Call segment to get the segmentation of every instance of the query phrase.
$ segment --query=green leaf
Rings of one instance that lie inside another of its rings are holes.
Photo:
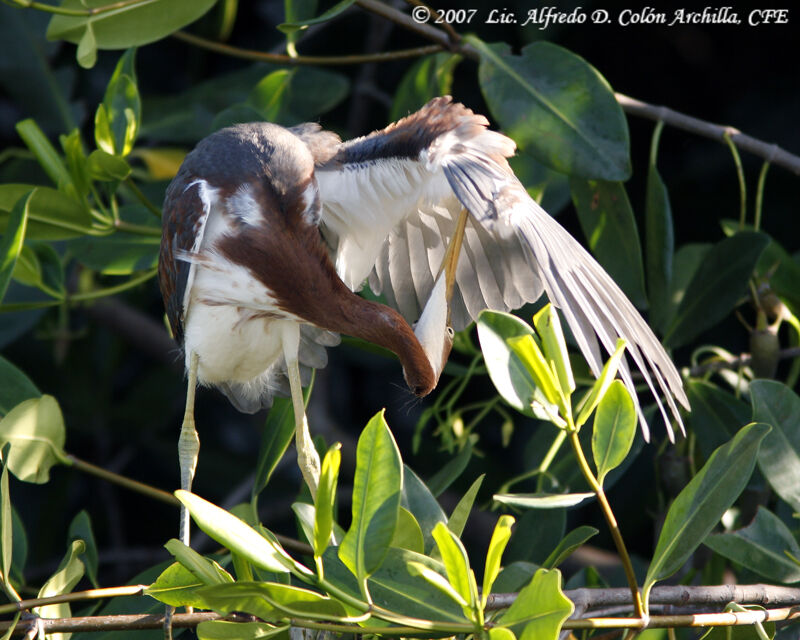
[[[575,386],[566,343],[558,314],[552,304],[548,303],[533,316],[533,323],[542,344],[542,348],[551,370],[556,372],[560,388],[567,398],[575,390]]]
[[[698,447],[706,460],[714,449],[728,441],[739,428],[751,420],[752,409],[749,405],[728,392],[723,390],[704,380],[689,380],[685,387],[692,411],[686,414],[687,427],[695,434]],[[770,423],[766,420],[757,419],[756,421]]]
[[[11,570],[14,552],[13,525],[12,509],[8,478],[8,466],[3,460],[3,467],[0,476],[0,570],[2,574],[0,578],[6,587],[11,586]],[[14,593],[11,589],[5,588],[7,594]],[[4,457],[8,454],[8,448],[3,453]]]
[[[662,334],[673,320],[679,306],[685,297],[688,285],[712,248],[714,244],[706,243],[689,243],[678,248],[674,255],[670,294],[666,312],[669,322],[662,328]]]
[[[70,593],[83,576],[85,567],[79,557],[84,552],[85,544],[79,540],[71,541],[68,551],[56,571],[45,583],[38,592],[37,598],[43,598]],[[34,614],[44,618],[67,618],[71,616],[69,603],[62,603],[33,608]],[[64,634],[52,634],[52,638],[57,639],[69,637]]]
[[[600,532],[593,527],[583,525],[576,528],[563,537],[556,548],[550,554],[541,566],[546,569],[551,569],[555,568],[559,565],[577,549],[590,539]]]
[[[565,406],[564,392],[560,387],[555,375],[534,336],[528,335],[507,339],[508,345],[524,365],[536,387],[542,390],[549,404],[561,407]]]
[[[205,585],[200,579],[181,564],[177,562],[167,567],[156,579],[152,584],[145,588],[144,593],[152,598],[170,606],[187,606],[200,607],[204,606],[204,601],[196,594],[196,590]]]
[[[20,137],[34,155],[44,171],[59,188],[71,183],[71,179],[68,170],[61,157],[35,121],[30,118],[17,123],[15,127]]]
[[[159,40],[195,21],[208,11],[216,0],[152,0],[148,2],[128,3],[116,9],[85,16],[71,16],[54,14],[47,29],[47,39],[52,40],[60,39],[75,43],[80,42],[86,30],[90,28],[94,31],[97,47],[101,49],[125,49]],[[107,0],[65,0],[61,4],[61,8],[83,11],[109,5]]]
[[[446,577],[418,562],[410,561],[407,566],[410,574],[414,576],[418,576],[423,578],[428,582],[461,606],[463,608],[469,607],[469,604],[455,588],[451,584]]]
[[[620,338],[617,340],[614,352],[604,365],[603,369],[595,381],[591,389],[582,404],[581,409],[575,421],[576,426],[579,428],[586,422],[605,395],[608,389],[615,379],[616,375],[626,347],[626,342]]]
[[[171,539],[164,546],[176,560],[195,576],[203,585],[225,584],[234,582],[232,576],[216,562],[204,557],[179,540],[175,539]]]
[[[495,494],[492,498],[499,503],[522,508],[539,509],[556,509],[575,506],[587,499],[594,497],[594,492],[555,494],[557,493],[543,493]]]
[[[31,199],[37,191],[34,189],[16,203],[9,217],[9,221],[0,244],[0,303],[3,300],[15,269],[16,264],[24,243]]]
[[[390,546],[409,550],[420,554],[424,553],[424,537],[420,526],[416,519],[411,512],[400,506],[398,517],[398,523]]]
[[[284,0],[284,10],[285,22],[290,23],[301,22],[313,18],[317,11],[317,0]],[[286,51],[291,55],[296,55],[295,43],[300,39],[302,30],[293,30],[286,33],[287,39]]]
[[[255,86],[248,99],[250,106],[257,110],[263,119],[270,122],[281,122],[281,114],[285,114],[288,110],[288,104],[292,79],[295,74],[295,70],[280,69],[267,75]]]
[[[13,279],[28,286],[35,287],[54,298],[61,299],[65,296],[63,267],[61,263],[61,259],[50,245],[38,243],[23,246],[13,271]]]
[[[472,456],[473,446],[471,441],[467,440],[459,452],[427,481],[427,485],[431,493],[438,498],[463,472],[466,468]]]
[[[531,408],[534,404],[546,404],[547,400],[542,392],[535,384],[519,356],[508,345],[507,340],[514,337],[535,335],[532,328],[517,317],[507,313],[484,310],[479,314],[477,323],[479,342],[490,377],[497,390],[506,402],[518,411],[529,416],[533,415]]]
[[[68,530],[68,538],[70,541],[75,540],[82,540],[85,546],[84,556],[83,560],[87,577],[95,588],[99,588],[99,584],[97,580],[97,573],[99,561],[98,555],[98,551],[89,515],[85,510],[81,510],[73,519]]]
[[[486,474],[481,474],[473,483],[454,508],[447,522],[448,527],[455,535],[461,537],[468,518],[471,512],[475,499]]]
[[[272,572],[281,573],[305,568],[294,561],[280,546],[276,541],[269,540],[237,517],[192,493],[181,490],[175,492],[176,497],[184,504],[199,527],[212,538],[224,545],[233,552],[238,554],[256,566]]]
[[[88,210],[70,197],[54,189],[23,184],[1,184],[0,189],[0,232],[7,234],[10,216],[9,212],[35,188],[29,206],[26,239],[55,240],[65,239],[83,235],[92,229],[92,217]]]
[[[767,424],[753,423],[744,427],[726,444],[717,449],[698,473],[674,500],[667,513],[645,581],[643,592],[645,602],[654,583],[675,573],[701,543],[742,491],[750,477],[755,463],[759,445],[770,429]]]
[[[28,399],[41,396],[41,393],[27,375],[6,359],[0,356],[0,415],[5,415],[15,406]]]
[[[654,154],[649,167],[646,188],[645,213],[645,266],[647,277],[648,300],[650,312],[649,316],[651,323],[661,331],[665,329],[669,320],[671,283],[673,268],[674,242],[674,228],[668,191],[657,169]]]
[[[319,485],[315,500],[315,515],[313,537],[314,553],[316,557],[321,557],[330,542],[333,529],[334,517],[334,507],[338,477],[341,460],[341,443],[336,443],[330,447],[322,462]]]
[[[630,176],[629,141],[626,120],[610,86],[598,71],[577,55],[549,42],[537,42],[522,48],[520,56],[511,54],[509,46],[504,44],[487,44],[473,35],[463,39],[476,48],[481,56],[479,78],[482,92],[492,113],[506,133],[516,141],[520,148],[529,152],[541,162],[561,173],[593,179],[612,180],[625,180]]]
[[[290,34],[296,31],[306,29],[311,25],[323,23],[337,16],[354,4],[355,0],[341,0],[339,2],[317,17],[301,21],[287,22],[278,25],[278,29],[287,34]]]
[[[459,538],[449,530],[444,523],[438,523],[433,531],[433,536],[437,544],[446,572],[449,582],[462,599],[466,602],[465,614],[477,607],[477,595],[474,591],[471,584],[471,570],[469,566],[469,560],[465,549]]]
[[[99,149],[97,149],[90,154],[88,160],[88,166],[92,179],[100,181],[122,181],[130,175],[131,171],[130,165],[121,157],[111,154]]]
[[[744,291],[762,252],[770,240],[766,235],[755,232],[741,232],[719,242],[714,246],[700,265],[689,284],[664,339],[666,346],[675,347],[684,345],[721,320],[735,307]]]
[[[448,52],[443,52],[423,57],[416,61],[405,74],[396,88],[388,120],[394,122],[418,110],[434,97],[451,94],[454,69],[461,60],[462,56]]]
[[[110,235],[98,237],[88,236],[72,240],[69,244],[70,251],[81,264],[104,275],[130,275],[157,267],[160,243],[160,237],[118,231]],[[140,219],[145,211],[137,205],[127,205],[120,208],[120,215],[123,220]],[[146,226],[153,217],[148,213],[149,219],[145,219]]]
[[[282,640],[289,640],[289,625],[280,626],[276,627],[262,622],[233,622],[222,620],[208,620],[200,623],[196,629],[197,637],[201,640],[260,640],[266,638],[276,638],[281,635]]]
[[[447,517],[435,497],[421,479],[405,464],[403,470],[403,485],[401,505],[411,513],[420,526],[423,535],[426,552],[430,552],[434,547],[435,543],[432,536],[432,532],[437,523],[442,522],[447,523]]]
[[[800,511],[800,397],[790,389],[780,382],[765,380],[756,380],[751,383],[750,390],[753,407],[753,420],[772,425],[772,430],[763,440],[758,456],[758,464],[760,469],[778,495],[792,506],[795,511]]]
[[[557,570],[539,569],[529,584],[522,589],[512,605],[497,621],[500,625],[508,627],[522,640],[556,640],[562,624],[572,613],[574,606],[572,602],[566,598],[561,590],[561,573]]]
[[[511,535],[511,528],[515,521],[513,517],[509,515],[503,515],[498,519],[489,544],[485,565],[481,599],[481,608],[485,608],[490,593],[501,568],[502,555],[507,545]]]
[[[45,395],[40,397],[26,400],[15,407],[0,421],[0,450],[7,443],[11,444],[7,465],[12,473],[20,480],[40,484],[48,483],[50,468],[57,464],[71,464],[64,449],[65,433],[63,419],[58,403],[52,396]]]
[[[94,33],[94,29],[92,23],[87,23],[84,31],[79,41],[76,53],[76,58],[79,65],[86,69],[91,69],[96,64],[97,58],[97,41]]]
[[[506,564],[503,568],[495,581],[494,588],[496,593],[510,593],[519,591],[530,582],[534,574],[540,567],[535,563],[524,561],[517,561]]]
[[[236,611],[248,613],[267,621],[277,621],[292,617],[312,619],[317,616],[336,617],[346,617],[346,611],[341,603],[319,593],[290,585],[266,582],[238,582],[197,588],[196,594],[205,602],[204,608],[212,609],[224,615]]]
[[[637,415],[633,401],[627,389],[620,380],[614,380],[599,403],[595,417],[592,438],[592,450],[598,476],[598,481],[602,485],[606,475],[624,461],[632,446],[636,432]]]
[[[642,253],[636,220],[624,185],[620,182],[610,182],[572,178],[570,184],[572,197],[582,229],[593,254],[636,306],[643,309],[648,301],[645,292]]]
[[[502,627],[492,627],[489,631],[489,640],[516,640],[516,637],[513,632],[509,629]]]
[[[271,476],[290,444],[295,432],[294,415],[290,398],[275,398],[262,430],[261,441],[251,498],[254,501],[267,485]]]
[[[734,532],[711,535],[704,540],[704,544],[721,555],[772,581],[783,583],[792,583],[800,581],[800,566],[790,558],[787,554],[800,559],[800,547],[787,526],[775,515],[763,507],[759,507],[754,520],[746,527]]]
[[[389,549],[397,523],[403,481],[402,464],[399,451],[383,415],[381,411],[372,418],[363,431],[358,441],[356,467],[352,499],[352,523],[339,548],[339,557],[358,579],[361,584],[377,569]]]
[[[89,194],[90,188],[90,181],[88,173],[87,158],[83,145],[79,129],[73,129],[69,135],[61,135],[59,139],[65,154],[65,161],[72,185],[75,190],[75,195],[80,199],[84,198]]]

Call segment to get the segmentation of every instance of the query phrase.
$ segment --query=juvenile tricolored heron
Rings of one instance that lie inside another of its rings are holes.
[[[335,345],[340,332],[367,340],[397,353],[410,390],[422,397],[434,388],[449,351],[445,298],[453,328],[462,329],[484,308],[511,310],[538,299],[543,291],[561,309],[581,350],[596,375],[603,366],[597,339],[610,354],[618,336],[628,341],[628,353],[655,396],[669,429],[670,421],[658,395],[662,392],[672,415],[682,428],[676,402],[689,407],[679,374],[656,337],[624,294],[593,258],[529,196],[506,162],[516,149],[512,139],[488,129],[488,120],[444,96],[385,129],[347,142],[311,123],[289,128],[267,123],[244,124],[220,130],[200,142],[187,158],[167,190],[159,278],[174,337],[184,348],[189,380],[186,414],[180,440],[183,489],[190,488],[198,447],[192,411],[195,383],[218,387],[240,411],[253,412],[271,403],[272,395],[288,377],[298,435],[298,456],[307,482],[314,492],[316,455],[308,437],[301,387],[301,370],[326,365],[325,347]],[[355,294],[367,279],[374,292],[384,294],[389,306],[369,301]],[[635,400],[636,396],[629,368],[623,365],[620,374]],[[412,328],[425,308],[425,318]]]

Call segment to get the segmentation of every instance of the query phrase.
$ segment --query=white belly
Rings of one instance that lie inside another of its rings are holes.
[[[196,273],[189,296],[184,332],[186,360],[188,369],[190,353],[198,354],[198,382],[206,385],[227,382],[249,382],[261,376],[283,355],[282,339],[286,322],[294,323],[295,319],[289,318],[277,309],[269,291],[243,268],[218,258],[211,266],[195,264]]]
[[[189,354],[193,352],[198,354],[198,379],[201,384],[212,384],[226,382],[248,382],[260,376],[283,355],[281,336],[283,332],[281,326],[287,320],[272,318],[252,317],[252,312],[228,305],[209,305],[197,303],[192,306],[185,332],[185,349],[187,356],[187,367]]]

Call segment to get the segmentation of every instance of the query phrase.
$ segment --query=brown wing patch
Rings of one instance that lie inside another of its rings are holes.
[[[168,187],[164,205],[164,217],[159,262],[159,283],[167,315],[174,338],[179,344],[183,345],[184,300],[190,267],[190,263],[177,259],[180,251],[191,251],[208,215],[199,194],[199,185],[191,185],[194,177],[187,174],[183,175],[179,174]]]

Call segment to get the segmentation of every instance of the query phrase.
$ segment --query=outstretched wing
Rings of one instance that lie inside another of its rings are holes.
[[[516,150],[513,140],[487,129],[488,120],[446,97],[434,99],[416,113],[380,131],[343,144],[334,157],[316,168],[323,209],[321,227],[331,246],[339,276],[354,290],[368,278],[371,286],[410,321],[415,322],[429,297],[462,206],[470,213],[458,266],[452,309],[453,326],[460,330],[484,308],[511,310],[539,298],[543,290],[564,315],[579,346],[596,375],[603,368],[599,343],[611,354],[618,336],[627,340],[629,355],[655,396],[669,430],[670,421],[659,397],[662,392],[672,415],[683,429],[675,399],[689,408],[680,377],[668,355],[633,305],[597,262],[559,224],[531,199],[505,160]],[[625,365],[620,372],[633,397],[637,398],[630,370]]]

